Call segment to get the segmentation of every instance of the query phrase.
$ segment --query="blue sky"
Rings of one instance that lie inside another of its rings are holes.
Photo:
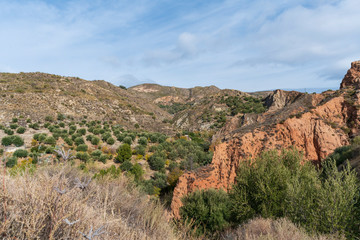
[[[272,89],[337,88],[352,60],[360,60],[360,0],[354,0],[213,0],[117,0],[73,0],[34,1],[30,0],[0,0],[0,72],[33,72],[37,71],[69,76],[76,76],[89,80],[103,79],[117,85],[122,84],[127,86],[147,82],[183,87],[216,85],[221,88],[229,88],[247,91],[252,91]]]

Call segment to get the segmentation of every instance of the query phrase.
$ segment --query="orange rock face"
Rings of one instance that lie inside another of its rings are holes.
[[[315,102],[316,107],[312,106],[309,110],[280,122],[271,125],[265,124],[260,124],[253,128],[246,129],[243,131],[233,131],[230,138],[219,144],[215,148],[213,160],[210,165],[182,175],[179,180],[174,192],[171,206],[174,217],[179,218],[179,210],[182,205],[181,198],[186,195],[198,189],[221,188],[225,190],[229,190],[236,179],[236,171],[241,161],[247,159],[252,159],[259,155],[262,151],[266,150],[286,148],[292,146],[303,152],[305,159],[312,161],[319,161],[329,155],[337,148],[344,145],[349,144],[349,130],[356,131],[355,129],[348,129],[350,121],[358,119],[358,111],[344,99],[345,93],[336,96],[324,103],[319,103],[323,96],[314,95],[310,102]],[[357,84],[356,76],[360,73],[360,64],[357,72],[353,66],[351,72],[352,78],[350,80],[349,71],[341,84],[342,88],[348,87],[350,83]],[[359,105],[360,92],[356,97],[355,103]],[[263,117],[266,119],[266,112]],[[286,98],[281,95],[281,99]],[[279,91],[275,94],[279,95]]]
[[[360,61],[355,61],[357,62],[352,62],[351,67],[348,71],[343,80],[341,84],[341,88],[345,88],[350,86],[354,86],[357,90],[358,89],[360,88]]]

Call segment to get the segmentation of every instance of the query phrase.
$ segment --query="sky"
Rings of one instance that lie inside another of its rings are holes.
[[[273,89],[338,88],[351,62],[360,59],[360,0],[180,0],[50,0],[0,0],[0,72],[44,72],[67,76],[74,76],[90,80],[105,80],[116,85],[132,86],[142,83],[155,83],[168,86],[187,87],[215,85],[220,88],[237,89],[243,91],[256,91]]]

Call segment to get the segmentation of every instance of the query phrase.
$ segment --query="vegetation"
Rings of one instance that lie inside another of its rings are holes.
[[[266,111],[265,105],[264,105],[260,99],[254,97],[248,96],[241,97],[237,96],[228,96],[227,98],[222,100],[222,102],[226,104],[230,109],[231,113],[233,116],[239,113],[261,113]]]
[[[322,167],[321,171],[316,170],[315,166],[308,162],[303,163],[302,155],[295,150],[284,150],[280,155],[275,151],[265,152],[253,162],[245,161],[240,164],[236,182],[228,196],[230,203],[228,208],[222,210],[225,217],[230,210],[231,216],[228,221],[232,224],[239,224],[244,223],[256,216],[267,218],[280,218],[285,217],[302,226],[310,232],[346,234],[349,238],[358,236],[360,223],[358,216],[360,199],[359,184],[355,172],[347,165],[339,171],[334,161],[326,161]],[[180,209],[185,219],[190,217],[194,218],[196,228],[202,225],[203,229],[212,232],[220,230],[222,226],[226,226],[227,222],[221,220],[221,224],[217,230],[207,219],[219,218],[220,214],[213,211],[208,212],[214,215],[203,218],[203,212],[190,211],[191,207],[197,205],[201,206],[205,204],[201,209],[211,208],[226,202],[224,198],[216,203],[205,200],[205,192],[191,195],[183,199],[184,206]],[[214,194],[212,190],[208,190],[208,194]]]
[[[197,234],[201,235],[208,231],[212,233],[218,231],[222,231],[230,225],[230,207],[231,207],[228,195],[222,190],[217,190],[212,189],[208,190],[203,190],[194,192],[187,196],[182,200],[184,205],[180,210],[181,217],[190,223],[193,221],[193,226],[196,227]]]
[[[40,168],[32,174],[26,171],[22,174],[16,174],[12,177],[5,175],[6,195],[0,194],[1,202],[7,205],[6,220],[3,207],[0,208],[0,220],[2,224],[0,231],[0,236],[11,236],[18,239],[83,239],[83,233],[93,236],[93,239],[114,239],[114,237],[122,239],[182,239],[175,232],[165,216],[163,207],[157,201],[149,201],[147,197],[141,193],[124,177],[119,177],[115,179],[97,179],[89,181],[92,177],[68,166],[63,167],[55,166]],[[127,215],[125,219],[122,214]]]

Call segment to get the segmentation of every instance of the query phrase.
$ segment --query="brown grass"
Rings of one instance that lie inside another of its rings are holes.
[[[34,174],[26,173],[12,177],[8,175],[5,176],[5,183],[6,191],[1,190],[0,201],[0,239],[85,239],[80,232],[88,233],[92,226],[94,230],[103,226],[103,234],[92,239],[180,239],[174,232],[162,206],[157,202],[152,201],[146,196],[138,192],[124,177],[114,180],[109,179],[93,180],[85,190],[80,190],[76,185],[75,179],[85,180],[88,176],[69,166],[40,167]],[[61,194],[53,188],[66,189],[66,193]],[[78,220],[78,222],[70,226],[66,223],[65,218],[71,222]],[[6,209],[2,206],[6,202]],[[6,215],[6,222],[4,216],[4,211]],[[3,179],[3,173],[0,178]]]
[[[237,228],[235,232],[230,233],[226,234],[225,240],[226,239],[251,240],[345,240],[345,238],[337,235],[318,235],[312,236],[308,234],[305,230],[297,226],[290,221],[286,219],[282,219],[274,220],[270,219],[256,218],[241,226]]]

